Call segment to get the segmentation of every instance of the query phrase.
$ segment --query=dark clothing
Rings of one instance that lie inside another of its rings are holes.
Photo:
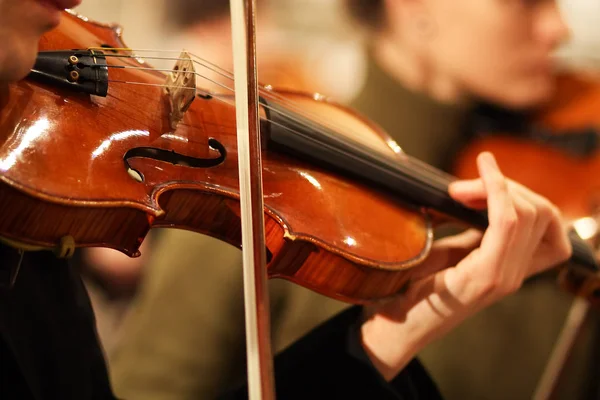
[[[111,391],[104,358],[97,339],[94,316],[87,294],[78,274],[62,260],[57,259],[49,252],[25,253],[14,287],[1,289],[0,298],[0,399],[32,400],[51,399],[95,400],[116,399]],[[386,382],[371,364],[361,345],[359,336],[360,308],[354,306],[314,330],[275,359],[275,373],[278,399],[376,399],[387,400],[440,399],[437,389],[418,362],[414,361],[390,383]],[[19,260],[19,252],[0,244],[1,268],[5,271]],[[245,389],[229,395],[228,399],[246,398]]]
[[[435,385],[418,361],[414,360],[390,382],[386,382],[371,363],[360,343],[359,327],[361,308],[353,307],[342,312],[315,329],[275,358],[276,394],[278,399],[292,400],[317,399],[366,399],[389,400],[415,400],[419,399],[436,400],[442,398]],[[247,399],[245,388],[222,398],[225,400]]]
[[[66,261],[58,259],[50,252],[45,251],[25,253],[13,288],[6,287],[7,271],[19,261],[19,252],[5,245],[0,245],[0,268],[3,272],[4,287],[0,291],[0,399],[37,400],[45,399],[78,400],[114,399],[109,383],[106,367],[96,334],[95,319],[87,293],[77,272],[68,266]]]

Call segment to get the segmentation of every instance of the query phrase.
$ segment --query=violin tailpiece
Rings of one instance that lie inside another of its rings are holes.
[[[108,69],[104,53],[100,51],[90,50],[67,50],[65,51],[42,51],[38,53],[34,67],[31,70],[28,77],[43,83],[60,87],[73,91],[85,93],[97,96],[106,97],[108,90]]]

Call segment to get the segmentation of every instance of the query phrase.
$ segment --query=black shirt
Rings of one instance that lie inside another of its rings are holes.
[[[0,399],[27,399],[95,400],[115,398],[111,391],[105,363],[97,336],[94,314],[85,288],[76,270],[71,269],[66,261],[58,259],[49,251],[29,252],[25,253],[13,288],[7,287],[8,270],[18,263],[20,256],[19,252],[0,243],[0,269],[3,273],[0,291]]]
[[[114,399],[109,382],[106,366],[97,336],[94,317],[88,295],[77,272],[48,252],[25,253],[14,287],[0,289],[0,398],[25,400],[34,399],[88,400]],[[441,399],[435,386],[419,363],[415,359],[390,383],[386,382],[371,364],[361,345],[359,336],[360,308],[353,306],[320,326],[275,358],[275,375],[278,399],[330,399],[334,398],[392,400]],[[19,261],[19,252],[0,244],[0,267],[5,271]],[[226,397],[230,399],[247,398],[246,390],[242,388]]]

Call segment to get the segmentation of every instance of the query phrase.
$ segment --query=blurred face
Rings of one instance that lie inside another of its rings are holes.
[[[61,10],[74,7],[79,4],[82,0],[0,0],[0,82],[11,82],[23,78],[34,64],[39,40],[42,34],[57,26],[60,20]]]
[[[448,77],[465,93],[510,107],[528,107],[546,99],[552,94],[553,84],[551,55],[556,47],[569,35],[555,0],[389,0],[388,5],[395,1],[396,5],[390,9],[390,23],[422,24],[415,29],[422,31],[416,51],[429,68]]]

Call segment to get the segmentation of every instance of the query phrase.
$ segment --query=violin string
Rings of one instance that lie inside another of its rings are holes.
[[[215,80],[207,77],[195,71],[188,71],[191,73],[223,88],[234,94],[235,93],[234,89]],[[156,69],[149,67],[119,66],[109,66],[111,67],[123,69],[132,69],[152,71],[156,71],[177,72],[177,70],[169,69]],[[263,104],[263,107],[273,112],[279,113],[283,116],[287,117],[300,124],[304,123],[293,116],[275,109],[267,104]],[[174,88],[182,88],[191,90],[195,89],[193,88],[182,86],[158,84],[148,84],[148,86],[158,86]],[[277,100],[281,100],[277,97],[273,96],[273,93],[272,93],[263,89],[262,93],[265,98],[274,98]],[[141,82],[121,81],[111,80],[114,82],[144,85],[145,83]],[[301,113],[304,111],[287,99],[283,98],[289,105],[294,106]],[[306,116],[308,118],[312,117],[313,119],[320,118],[316,115],[312,115]],[[332,125],[328,127],[334,130],[339,129],[338,127]],[[204,91],[204,93],[214,97],[215,94]],[[321,122],[319,122],[325,126],[330,124]],[[196,88],[198,90],[202,89]]]
[[[407,168],[395,160],[388,159],[384,164],[387,164],[387,169],[390,171],[396,170],[396,172],[404,173],[404,176],[410,176],[412,170]],[[259,118],[262,120],[298,135],[303,135],[302,133],[279,122],[260,116]],[[205,92],[205,93],[210,95],[218,101],[220,101],[232,107],[236,107],[230,96],[226,98],[217,94]],[[430,182],[428,184],[425,180],[426,185],[438,190],[443,196],[446,192],[447,182],[438,181],[436,186]],[[133,82],[113,80],[111,82],[150,86],[163,87],[168,87],[173,85],[155,84],[150,84],[142,82]],[[353,147],[356,153],[365,152],[365,147],[355,142]],[[346,145],[350,145],[352,141],[348,141],[345,137],[341,137],[337,136],[338,142],[342,142]],[[323,135],[331,136],[324,132],[323,132]],[[429,166],[428,164],[424,164],[425,166]]]
[[[134,84],[147,86],[166,87],[173,87],[178,88],[178,86],[159,84],[150,84],[142,82],[134,82],[115,80],[109,80],[110,82],[130,84]],[[259,116],[260,119],[267,122],[280,127],[289,131],[296,134],[301,134],[295,130],[276,121],[273,121],[261,116]],[[217,100],[222,102],[235,108],[235,103],[230,99],[225,99],[218,95],[211,93],[205,92],[203,93],[209,95]],[[188,89],[194,89],[192,88],[185,88]]]
[[[174,72],[178,72],[177,70],[169,69],[161,69],[149,67],[118,66],[106,66],[110,68],[125,69],[130,69],[146,71]],[[235,92],[234,89],[213,79],[207,77],[195,71],[188,71],[199,77],[204,79],[229,91],[233,93]],[[191,90],[201,90],[198,88],[184,86],[172,85],[163,85],[166,87],[178,88],[182,89]],[[149,86],[160,86],[160,84],[149,84]],[[137,83],[143,84],[143,82],[139,82]],[[209,95],[211,93],[205,92]],[[91,64],[87,66],[92,66]]]
[[[148,86],[158,87],[177,88],[181,88],[180,86],[160,84],[154,84],[142,82],[138,82],[117,80],[109,80],[109,82],[139,85]],[[210,96],[217,100],[222,102],[230,106],[235,107],[235,104],[231,98],[224,99],[221,95],[200,90],[201,89],[195,89],[201,92],[201,94]],[[264,121],[278,126],[291,132],[297,134],[301,133],[297,131],[276,121],[260,116],[258,117]],[[195,90],[193,88],[187,88],[187,87],[183,89]]]
[[[435,183],[438,188],[446,192],[447,184],[456,178],[414,157],[403,153],[404,160],[418,167],[422,172],[426,172],[428,176],[422,176],[423,179]],[[312,120],[319,119],[318,123],[335,131],[339,131],[339,127],[330,124],[321,120],[324,118],[314,114],[308,113],[292,101],[268,90],[264,86],[260,85],[259,92],[267,98],[278,100],[281,106],[283,102],[290,107],[295,108],[298,113]],[[187,53],[191,56],[200,60],[191,60],[192,62],[210,70],[228,79],[233,80],[233,74],[211,62],[203,59],[192,53]],[[117,68],[134,69],[150,71],[173,72],[179,72],[178,70],[170,69],[160,69],[149,67],[123,66],[115,66],[111,65],[108,67]],[[195,71],[192,71],[195,75],[207,80],[233,93],[234,89],[207,77]],[[140,82],[122,81],[112,81],[115,82],[152,86],[173,87],[177,89],[178,85],[151,84]],[[291,115],[282,112],[267,105],[263,104],[264,107],[289,118],[300,124],[304,123]],[[377,156],[387,156],[390,167],[398,166],[400,159],[390,157],[378,151]],[[174,57],[151,56],[143,58],[169,60],[189,60],[188,58]],[[98,48],[105,50],[151,51],[157,52],[159,50],[148,49],[108,48]],[[107,56],[121,58],[141,58],[134,55],[112,54],[104,54]],[[335,139],[343,139],[344,144],[350,144],[348,138],[344,136],[338,135]],[[352,146],[356,149],[366,147],[352,140]],[[281,124],[276,124],[283,128],[287,129],[296,134],[302,134]],[[331,139],[333,139],[332,135],[325,131],[319,133],[321,133]],[[221,97],[213,93],[204,92],[213,97]],[[275,121],[267,120],[271,123],[275,123]],[[183,87],[186,89],[195,89],[193,88]],[[176,52],[166,50],[165,52]]]
[[[429,186],[433,187],[439,191],[441,195],[447,194],[447,186],[450,181],[457,179],[448,175],[439,176],[446,173],[441,172],[433,167],[417,159],[410,157],[407,162],[414,164],[418,164],[419,168],[425,168],[429,171],[433,172],[433,176],[425,177],[421,177],[421,180]],[[356,153],[374,156],[364,149],[367,147],[340,135],[333,137],[325,131],[321,131],[321,135],[337,140],[339,144],[350,145]],[[406,176],[414,175],[413,169],[408,168],[396,159],[390,159],[387,155],[377,152],[376,157],[387,159],[385,162],[390,170],[399,169]],[[287,126],[268,118],[260,117],[260,119],[282,128],[292,133],[303,136],[305,134]],[[231,97],[225,97],[218,94],[206,92],[198,89],[202,94],[207,94],[219,101],[234,107]],[[134,82],[113,80],[113,82],[148,86],[165,87],[172,87],[179,88],[179,86],[160,84],[151,84],[143,82]],[[281,111],[275,110],[267,105],[263,105],[266,109],[270,109],[277,113]],[[192,90],[194,88],[185,88]],[[449,180],[446,176],[450,177]]]
[[[193,53],[185,51],[187,54],[196,59],[197,60],[190,60],[195,64],[199,65],[230,80],[234,79],[233,74],[225,69]],[[182,53],[182,51],[172,50],[146,49],[117,48],[101,47],[91,47],[92,50],[108,50],[121,51],[144,52],[169,53]],[[189,58],[180,57],[150,56],[146,56],[145,59],[180,61],[187,61]],[[140,59],[141,57],[133,55],[113,54],[104,54],[108,57],[123,58],[133,58]],[[129,68],[144,70],[160,70],[150,67],[140,67],[126,66]],[[223,87],[233,92],[235,91],[232,88],[224,86],[216,81],[212,80],[212,83],[218,84]],[[259,84],[259,90],[263,94],[265,90],[269,90],[264,86]],[[163,72],[178,72],[177,70],[171,69],[159,69]],[[205,77],[198,73],[195,75],[205,78]],[[125,67],[123,66],[108,66],[111,67]],[[282,100],[288,100],[279,96],[278,96]]]
[[[226,75],[233,77],[233,73],[206,59],[201,57],[194,53],[183,50],[146,49],[121,48],[99,47],[91,47],[87,49],[94,50],[103,50],[120,51],[143,52],[168,53],[180,53],[185,52],[191,56],[201,61],[206,64],[209,64],[213,69],[221,72]],[[178,60],[185,60],[188,58],[172,57],[151,56],[149,57],[142,57],[145,58],[155,59]],[[130,55],[122,55],[106,54],[106,56],[121,56],[129,58],[143,58]]]
[[[403,153],[403,158],[411,164],[417,165],[422,171],[426,171],[430,174],[429,178],[442,185],[436,189],[446,194],[448,184],[457,178],[418,159],[410,156]],[[218,66],[193,54],[189,53],[192,56],[201,60],[212,67],[208,67],[201,62],[193,61],[193,62],[202,66],[232,80],[234,79],[232,74]],[[264,97],[277,98],[282,103],[288,103],[293,106],[296,105],[284,97],[275,94],[267,90]],[[302,134],[302,133],[275,121],[259,116],[260,120],[265,120],[271,123],[296,134]],[[122,83],[179,88],[177,85],[153,84],[141,82],[113,81]],[[345,144],[351,143],[357,148],[365,150],[365,146],[358,143],[340,135],[336,135],[336,139],[344,139]],[[128,67],[142,70],[168,72],[176,72],[175,70],[169,69],[160,69],[144,67]],[[222,102],[223,101],[231,106],[235,106],[232,102],[224,99],[219,95],[213,93],[203,92]],[[234,93],[233,89],[193,71],[196,75],[209,80],[218,85]],[[392,170],[402,165],[398,160],[390,160],[388,163]],[[573,244],[574,252],[582,251],[583,245],[575,241]],[[169,57],[162,57],[162,59],[176,59],[181,60],[181,58]],[[202,92],[200,88],[193,88],[183,87],[186,89],[194,89]],[[260,88],[264,93],[266,89],[261,84]],[[325,131],[320,132],[327,136],[332,137]],[[305,111],[300,108],[296,107],[302,114]],[[268,105],[263,104],[263,107],[270,108]],[[282,113],[278,109],[272,111]],[[294,117],[287,115],[288,119]],[[302,123],[300,120],[296,122]],[[390,159],[392,157],[384,157]],[[182,59],[187,61],[187,58]]]
[[[280,123],[261,116],[258,117],[262,120],[268,122],[271,124],[278,126],[283,129],[287,130],[295,134],[302,135],[302,133],[295,130],[294,129]],[[134,84],[145,85],[164,87],[168,87],[172,85],[154,84],[148,84],[141,82],[134,82],[120,81],[116,80],[111,82]],[[231,106],[235,108],[235,105],[229,97],[229,99],[225,99],[218,95],[211,94],[215,99]],[[444,186],[440,190],[444,191]]]
[[[215,72],[225,78],[234,81],[233,73],[193,53],[188,52],[189,55],[198,60],[190,60],[195,64],[200,65],[210,71]],[[292,102],[284,97],[272,92],[263,85],[259,85],[259,92],[264,95],[280,101],[280,104],[285,103],[295,107],[297,112],[304,113],[306,114],[306,111],[297,106]],[[178,70],[172,69],[159,69],[150,67],[116,66],[110,65],[107,67],[116,68],[126,68],[151,71],[172,72],[179,72]],[[194,70],[195,75],[208,80],[234,93],[234,89],[214,80],[209,79]],[[180,61],[189,59],[186,58],[174,57],[145,57],[151,59],[174,60]],[[136,56],[128,55],[121,55],[107,54],[107,56],[114,57],[129,58],[133,58]],[[133,50],[135,51],[149,51],[160,52],[159,50],[149,49]],[[114,50],[132,50],[130,49],[111,49]],[[173,51],[165,50],[164,52],[177,52]],[[312,115],[311,117],[315,117],[317,115]]]
[[[279,100],[280,104],[287,104],[291,107],[296,108],[296,111],[302,114],[308,114],[306,111],[299,107],[289,100],[284,97],[272,92],[263,85],[259,85],[259,92],[264,96],[273,99]],[[234,79],[232,74],[222,68],[191,53],[189,53],[190,55],[203,61],[201,62],[192,59],[193,63],[197,64],[230,80]],[[108,67],[113,68],[134,69],[152,71],[173,72],[178,72],[178,70],[170,69],[157,69],[149,67],[119,66],[109,65]],[[234,89],[214,80],[212,80],[197,72],[193,71],[195,75],[208,80],[213,83],[234,93]],[[188,58],[168,57],[145,57],[151,59],[174,60],[188,60]],[[107,54],[105,56],[121,58],[136,58],[135,56],[129,55]],[[315,115],[309,115],[313,118],[318,117]],[[211,65],[209,66],[205,65],[204,63]],[[95,65],[87,65],[91,67]]]
[[[177,89],[194,90],[199,90],[195,88],[185,87],[184,87],[177,85],[158,84],[143,82],[130,81],[110,79],[109,78],[108,82],[115,83],[119,83],[137,85],[143,86],[158,87],[173,88]],[[215,95],[211,93],[201,91],[201,92],[209,95],[214,97]]]
[[[259,85],[259,93],[267,98],[277,100],[279,105],[286,105],[294,111],[303,116],[314,121],[318,120],[320,124],[328,127],[333,130],[337,130],[340,128],[331,124],[318,115],[307,111],[285,97],[271,91],[263,85]],[[185,52],[191,57],[196,58],[192,62],[220,75],[225,78],[230,80],[234,79],[233,74],[225,69],[191,52]],[[90,48],[92,49],[119,50],[166,53],[173,53],[178,52],[173,50],[141,49],[119,48]],[[190,59],[183,57],[178,57],[150,56],[145,58],[151,59],[174,60],[185,61]],[[106,54],[106,56],[124,58],[140,58],[134,55],[112,54]],[[213,83],[234,93],[233,89],[219,82],[212,80],[208,80]],[[130,68],[146,68],[150,71],[154,68],[127,66]],[[208,79],[201,74],[194,71],[195,74],[201,78]],[[164,69],[165,72],[177,72],[177,70],[171,69]],[[281,114],[284,116],[290,117],[289,115]],[[295,121],[300,123],[302,121]]]
[[[456,179],[456,178],[416,158],[404,153],[404,157],[419,167],[427,170],[440,178],[440,183],[445,184]],[[226,78],[233,80],[234,78],[232,73],[214,63],[199,56],[191,52],[186,53],[200,61],[193,61],[193,62],[221,75]],[[320,118],[318,115],[307,115],[306,111],[297,106],[288,99],[275,93],[269,91],[265,92],[266,88],[259,84],[259,92],[267,97],[279,100],[281,105],[286,104],[296,109],[295,111],[313,119]],[[181,53],[181,51],[173,50],[143,49],[119,48],[113,48],[109,50],[123,50],[139,52],[174,53]],[[233,89],[213,80],[209,79],[194,71],[196,75],[208,80],[234,93]],[[156,59],[177,60],[187,60],[187,58],[171,57],[159,57]],[[152,70],[154,68],[142,67],[128,67],[131,68]],[[159,71],[168,72],[177,72],[176,70],[170,69],[162,69]],[[130,55],[108,55],[111,56],[117,56],[134,57]],[[335,131],[340,128],[334,126],[328,126]],[[324,123],[320,121],[322,125],[329,125]],[[106,48],[96,48],[99,49],[108,49]],[[289,115],[281,114],[288,117]],[[153,57],[145,57],[152,59]]]
[[[277,100],[279,105],[286,105],[294,111],[303,116],[314,121],[317,120],[321,125],[326,126],[333,130],[339,130],[339,127],[331,124],[318,115],[307,111],[285,97],[273,92],[262,85],[259,85],[259,93],[266,98]],[[225,69],[191,52],[186,53],[198,60],[192,60],[192,62],[220,75],[225,78],[230,80],[234,80],[233,74]],[[233,93],[235,92],[233,88],[209,78],[193,70],[195,75],[211,82]],[[127,68],[152,71],[153,70],[160,70],[149,67],[121,66],[112,66],[119,68]],[[142,49],[114,48],[114,50],[123,50],[153,52],[161,52],[160,50],[152,49]],[[188,58],[166,57],[145,57],[150,59],[154,58],[172,60],[188,60]],[[131,55],[123,55],[107,54],[107,56],[116,57],[124,57],[131,58],[136,57]],[[179,70],[171,69],[159,69],[163,72],[179,72]],[[164,52],[177,52],[170,50],[165,50]],[[291,116],[282,113],[283,116],[289,117]],[[295,120],[295,122],[301,123],[301,121]],[[108,49],[106,48],[98,48],[101,49]]]
[[[235,106],[232,101],[228,101],[222,98],[223,96],[216,93],[206,91],[199,88],[180,86],[176,85],[158,84],[149,83],[143,82],[129,81],[117,80],[109,79],[109,82],[139,85],[145,86],[160,87],[180,89],[193,90],[199,92],[203,95],[212,97],[225,103],[231,106]],[[301,134],[301,133],[274,121],[273,120],[261,117],[261,119],[271,123],[277,124],[277,125],[287,129],[296,134]],[[273,112],[280,112],[280,111],[267,104],[263,104],[263,107]],[[220,84],[206,77],[202,77],[216,84]],[[290,118],[294,118],[293,117],[284,113],[280,113]],[[233,89],[227,87],[223,85],[223,87],[228,89],[233,92]],[[296,122],[303,123],[299,120],[295,119]]]
[[[457,179],[457,178],[449,174],[426,163],[419,159],[404,153],[404,156],[411,162],[421,168],[426,169],[430,172],[440,177],[440,183],[446,184]],[[206,64],[210,65],[210,70],[220,73],[221,75],[233,80],[233,74],[225,69],[212,62],[201,57],[193,53],[188,52],[189,55],[199,60],[198,64],[208,68]],[[269,91],[270,96],[284,103],[288,103],[293,106],[295,106],[295,104],[284,97]],[[304,110],[296,107],[297,111],[304,112]],[[264,93],[265,87],[261,85],[262,93]],[[155,51],[157,50],[144,49],[144,51]],[[313,118],[319,116],[312,115]],[[337,129],[337,126],[332,128]]]
[[[192,57],[197,59],[199,63],[207,68],[210,68],[204,64],[208,64],[213,71],[218,72],[224,77],[233,78],[233,73],[206,59],[194,53],[183,50],[184,51],[174,50],[148,49],[116,48],[104,47],[90,47],[91,50],[105,50],[120,51],[143,52],[168,53],[180,53],[185,52]],[[171,60],[179,61],[188,59],[184,57],[175,57],[153,56],[145,56],[144,58],[150,59]],[[138,56],[132,55],[105,54],[105,56],[113,57],[134,58],[142,58]]]
[[[308,112],[284,97],[267,89],[264,85],[259,85],[259,93],[265,97],[272,99],[278,100],[280,105],[286,105],[305,117],[315,119],[320,117],[313,113]],[[220,75],[226,79],[233,80],[233,74],[211,62],[204,59],[192,53],[187,53],[202,61],[192,60],[192,62]],[[194,70],[195,75],[208,80],[217,85],[234,93],[234,89],[214,80],[211,80]],[[151,71],[159,69],[148,67],[122,66],[109,66],[115,68],[127,68]],[[185,61],[189,60],[188,58],[170,57],[152,57],[145,57],[149,59],[174,60]],[[133,55],[105,54],[109,57],[126,58],[140,58]],[[170,69],[160,69],[164,72],[178,72],[178,70]],[[332,129],[338,129],[338,127],[332,126],[328,126]],[[146,48],[144,51],[155,51]],[[330,125],[321,121],[320,124]]]

